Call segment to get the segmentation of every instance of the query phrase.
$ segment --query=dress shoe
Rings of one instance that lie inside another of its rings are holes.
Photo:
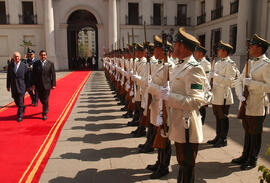
[[[147,153],[155,151],[154,150],[154,148],[152,147],[150,147],[146,145],[146,146],[143,147],[139,149],[139,153]]]
[[[219,137],[217,135],[214,139],[210,140],[207,141],[207,144],[213,144],[213,145],[218,141]]]
[[[146,135],[146,131],[144,130],[138,130],[138,132],[133,134],[133,137],[137,137],[135,138],[140,137],[144,137]]]
[[[169,172],[168,168],[163,168],[165,169],[158,169],[150,175],[150,179],[158,179],[168,174]]]
[[[146,145],[144,144],[140,144],[139,143],[138,148],[142,148]]]
[[[127,126],[138,126],[139,125],[139,121],[131,121],[127,123]]]
[[[256,161],[252,161],[248,160],[242,164],[240,168],[243,170],[249,170],[255,168],[257,164]]]
[[[127,107],[125,107],[127,106],[123,107],[119,110],[123,111],[127,111]]]
[[[149,165],[145,168],[152,171],[156,171],[157,170],[159,165],[156,163],[152,165]]]
[[[212,146],[217,148],[227,146],[227,140],[224,140],[220,138],[220,139]]]
[[[243,156],[241,156],[238,158],[232,159],[232,161],[230,162],[237,164],[242,164],[247,161],[247,157],[246,157],[242,155]]]
[[[22,117],[18,117],[17,122],[19,122],[23,121],[23,118]]]
[[[47,120],[47,118],[46,114],[43,114],[42,116],[42,120]]]

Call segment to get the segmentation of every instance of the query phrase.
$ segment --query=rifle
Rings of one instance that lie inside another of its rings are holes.
[[[134,83],[131,78],[130,76],[129,80],[130,78],[130,87],[129,98],[128,111],[131,111],[135,110],[135,103],[132,101],[133,97],[134,95],[135,97],[135,90]],[[133,42],[132,43],[132,45],[130,45],[130,38],[129,40],[130,36],[128,31],[128,39],[129,51],[129,55],[132,57],[133,61],[134,64],[134,59],[135,59],[134,54],[135,50],[134,52],[135,48],[133,46]],[[134,41],[134,37],[133,28],[132,29],[132,41],[133,41]],[[129,60],[129,69],[131,73],[131,63]],[[130,96],[130,93],[133,92],[133,96]],[[134,72],[134,67],[135,67],[133,63],[133,74]]]
[[[241,106],[238,113],[237,118],[240,119],[244,119],[246,110],[246,101],[249,95],[248,87],[245,84],[244,87],[243,96],[244,96],[246,100],[241,102]],[[247,78],[249,74],[248,71],[249,54],[249,41],[248,39],[246,43],[247,47],[246,59],[245,68],[245,78]]]
[[[212,38],[212,50],[211,65],[211,71],[213,72],[214,71],[215,61],[215,45],[213,43],[214,38]],[[210,85],[212,91],[213,85],[213,78],[210,79]]]
[[[140,122],[140,125],[143,126],[148,127],[148,126],[150,122],[150,106],[152,97],[151,94],[148,93],[148,89],[146,89],[145,94],[146,92],[145,103],[145,108],[142,119]],[[146,50],[147,67],[147,82],[148,82],[151,75],[151,65],[149,55],[150,50],[149,49],[149,45],[147,41],[146,34],[146,23],[144,20],[144,42]]]

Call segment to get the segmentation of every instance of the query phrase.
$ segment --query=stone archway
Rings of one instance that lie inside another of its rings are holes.
[[[93,55],[96,61],[94,65],[93,64],[92,69],[98,68],[98,30],[97,25],[98,23],[96,17],[90,12],[86,10],[77,10],[70,14],[67,22],[68,26],[67,29],[68,51],[69,69],[71,70],[78,69],[78,65],[82,62],[79,58],[80,57],[84,56],[86,61],[88,57]],[[82,46],[89,54],[82,55]],[[89,35],[91,38],[91,42],[87,42]],[[82,67],[80,66],[79,66],[80,69]],[[92,48],[93,46],[94,44],[94,48]],[[83,41],[82,39],[83,36]],[[83,63],[85,62],[84,60]]]

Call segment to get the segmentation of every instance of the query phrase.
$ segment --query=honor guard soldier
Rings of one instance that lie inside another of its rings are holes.
[[[164,137],[160,137],[164,143],[163,148],[160,147],[156,144],[161,144],[155,139],[158,139],[157,136],[160,136],[160,130],[157,129],[160,128],[161,124],[158,120],[159,115],[162,108],[162,102],[160,96],[160,92],[162,87],[164,83],[165,77],[164,70],[167,65],[169,66],[169,72],[173,72],[172,71],[174,67],[174,63],[169,60],[165,67],[164,61],[164,56],[165,58],[163,47],[163,41],[159,36],[155,35],[154,38],[154,46],[155,44],[154,53],[155,59],[159,61],[153,66],[152,81],[149,85],[148,92],[152,95],[152,100],[150,106],[150,123],[149,128],[153,128],[153,134],[149,136],[149,142],[151,141],[154,148],[157,148],[158,154],[156,163],[152,165],[149,165],[145,168],[154,172],[150,176],[151,179],[157,179],[163,177],[169,173],[169,167],[171,155],[171,144],[168,138]],[[172,45],[168,41],[165,46],[168,48]]]
[[[211,69],[211,65],[210,63],[205,57],[207,50],[203,46],[199,45],[197,45],[195,49],[194,55],[195,59],[199,62],[204,70],[205,73],[207,77],[207,79],[209,78],[209,74]],[[200,113],[202,117],[202,123],[204,126],[204,122],[206,117],[206,106],[202,106],[200,109]],[[210,86],[208,83],[207,88],[207,90],[210,90]]]
[[[212,140],[207,141],[208,144],[213,144],[214,147],[220,147],[227,146],[227,138],[229,127],[229,120],[228,116],[230,105],[234,104],[232,94],[231,87],[234,82],[236,77],[239,72],[235,63],[229,56],[233,52],[233,47],[229,44],[220,41],[217,48],[217,55],[219,59],[214,66],[214,70],[210,72],[210,78],[213,78],[213,86],[212,90],[213,96],[212,100],[213,112],[216,118],[216,137]]]
[[[200,107],[204,105],[204,91],[203,87],[207,79],[203,70],[203,69],[193,56],[193,52],[197,44],[200,44],[196,38],[185,32],[184,28],[180,28],[176,36],[176,42],[174,46],[174,54],[179,60],[170,77],[169,87],[162,89],[160,94],[162,99],[166,101],[166,103],[169,108],[169,139],[175,142],[177,160],[179,165],[178,183],[193,183],[195,178],[195,171],[194,173],[195,162],[198,150],[199,143],[202,143],[203,139],[202,124],[199,112]]]
[[[136,67],[136,73],[133,78],[135,79],[133,80],[136,84],[136,90],[135,97],[135,101],[138,101],[139,107],[138,105],[140,115],[138,127],[134,132],[133,130],[133,137],[140,137],[145,136],[146,132],[146,128],[145,127],[140,125],[140,123],[143,117],[144,107],[144,100],[142,96],[144,96],[144,93],[145,91],[142,85],[142,80],[145,76],[146,72],[146,64],[147,60],[145,56],[147,56],[144,54],[146,54],[144,46],[141,44],[137,43],[136,48],[137,55],[138,61],[135,67]]]
[[[245,132],[244,145],[242,155],[238,158],[232,160],[233,163],[240,164],[242,170],[247,170],[256,167],[258,155],[260,151],[262,138],[263,124],[265,117],[268,112],[267,106],[270,104],[267,97],[267,93],[270,93],[270,59],[266,57],[265,53],[267,50],[270,43],[262,38],[255,34],[251,40],[249,44],[249,55],[252,59],[248,61],[244,70],[247,68],[246,73],[246,77],[244,71],[239,78],[236,83],[236,92],[238,97],[241,102],[244,101],[245,103],[245,109],[244,114],[242,120],[242,124]],[[242,91],[244,90],[243,86],[247,86],[248,95],[243,97]]]

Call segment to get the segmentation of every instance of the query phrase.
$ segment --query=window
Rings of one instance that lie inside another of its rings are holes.
[[[176,20],[176,25],[185,26],[189,25],[190,24],[190,20],[187,17],[187,5],[185,4],[178,4],[177,7],[177,16],[175,20]]]
[[[237,25],[231,25],[230,28],[230,43],[233,47],[234,48],[233,52],[234,54],[236,50],[237,36]]]
[[[201,15],[205,14],[205,0],[203,1],[201,1]]]
[[[197,25],[198,25],[202,24],[206,22],[206,18],[205,7],[205,1],[201,1],[201,15],[199,16],[197,16]]]
[[[239,0],[234,0],[234,1],[230,3],[230,14],[233,14],[238,12],[239,4]]]
[[[33,2],[22,2],[22,15],[20,15],[20,23],[23,24],[36,24],[36,16],[34,16],[33,11]]]
[[[215,53],[213,53],[213,46],[216,47],[220,41],[221,39],[221,29],[219,28],[220,29],[216,29],[212,30],[211,35],[211,57],[213,54],[217,54]],[[216,52],[216,49],[215,50]]]
[[[216,0],[216,9],[218,9],[222,7],[222,0]]]
[[[139,4],[137,3],[128,3],[128,24],[131,25],[138,25],[139,23]]]
[[[161,17],[162,19],[161,14],[161,12],[162,4],[154,4],[153,7],[153,15],[152,24],[155,25],[161,25]]]
[[[200,35],[199,37],[199,41],[204,48],[205,46],[205,33],[204,35]]]
[[[7,19],[6,10],[5,2],[0,2],[0,24],[7,24],[8,23]]]

